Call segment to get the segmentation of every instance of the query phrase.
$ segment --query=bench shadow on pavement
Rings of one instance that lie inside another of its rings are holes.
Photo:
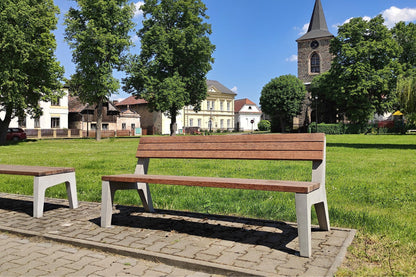
[[[260,245],[291,254],[295,255],[299,255],[298,251],[286,246],[298,236],[296,228],[284,222],[227,216],[170,210],[156,209],[154,214],[145,212],[143,208],[118,205],[115,208],[120,212],[115,212],[112,217],[112,226],[128,227],[141,229],[154,230],[158,230],[168,232],[176,232],[180,234],[184,234],[222,240],[232,241],[245,244]],[[95,224],[100,225],[100,217],[89,220]],[[320,230],[313,227],[312,231],[316,232]]]
[[[3,210],[13,211],[17,212],[24,213],[32,217],[33,217],[33,201],[20,200],[16,199],[12,199],[4,198],[0,197],[0,209]],[[44,207],[44,212],[45,212],[62,208],[68,208],[69,206],[67,205],[53,204],[45,202]]]

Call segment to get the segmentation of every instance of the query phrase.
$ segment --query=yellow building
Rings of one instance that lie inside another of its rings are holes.
[[[194,113],[192,105],[184,108],[184,121],[185,129],[188,127],[197,127],[201,130],[210,130],[214,131],[221,130],[226,130],[230,131],[234,130],[235,123],[234,122],[234,99],[237,93],[235,93],[217,81],[211,80],[207,80],[207,84],[208,94],[207,99],[202,102],[200,111]]]

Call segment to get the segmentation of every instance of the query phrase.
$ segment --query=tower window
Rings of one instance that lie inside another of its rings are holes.
[[[320,73],[320,58],[319,56],[316,52],[312,54],[310,60],[310,67],[311,65],[310,72],[313,73]]]

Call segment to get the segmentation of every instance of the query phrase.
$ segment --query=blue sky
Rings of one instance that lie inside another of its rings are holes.
[[[217,46],[214,54],[215,62],[212,69],[207,75],[207,79],[216,80],[237,93],[236,99],[248,98],[258,104],[262,88],[273,78],[287,74],[297,75],[297,45],[296,40],[306,31],[312,12],[315,0],[294,0],[290,1],[276,0],[203,0],[208,9],[207,14],[211,17],[208,21],[212,26],[211,42]],[[386,25],[390,27],[397,21],[416,22],[416,0],[321,0],[329,30],[332,34],[337,35],[337,27],[353,17],[363,17],[370,18],[382,14],[386,21]],[[57,58],[65,69],[65,78],[74,73],[75,66],[72,62],[72,53],[63,37],[65,27],[63,23],[64,14],[76,3],[71,0],[55,0],[55,4],[60,8],[58,28],[55,32],[58,45],[56,53]],[[142,18],[139,11],[134,19],[137,29],[141,27]],[[118,95],[114,95],[112,99],[122,99],[130,96],[121,90]],[[137,54],[140,50],[138,40],[135,46],[130,51]],[[116,72],[115,77],[121,78],[125,75]],[[142,1],[133,1],[139,7]]]

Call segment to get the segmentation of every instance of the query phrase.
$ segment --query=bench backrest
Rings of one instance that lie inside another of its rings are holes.
[[[204,136],[184,136],[162,137],[141,137],[136,156],[138,158],[176,158],[199,159],[237,159],[260,160],[293,160],[322,161],[325,157],[325,134],[321,133],[314,133],[310,134],[267,134],[245,135],[226,135]]]

